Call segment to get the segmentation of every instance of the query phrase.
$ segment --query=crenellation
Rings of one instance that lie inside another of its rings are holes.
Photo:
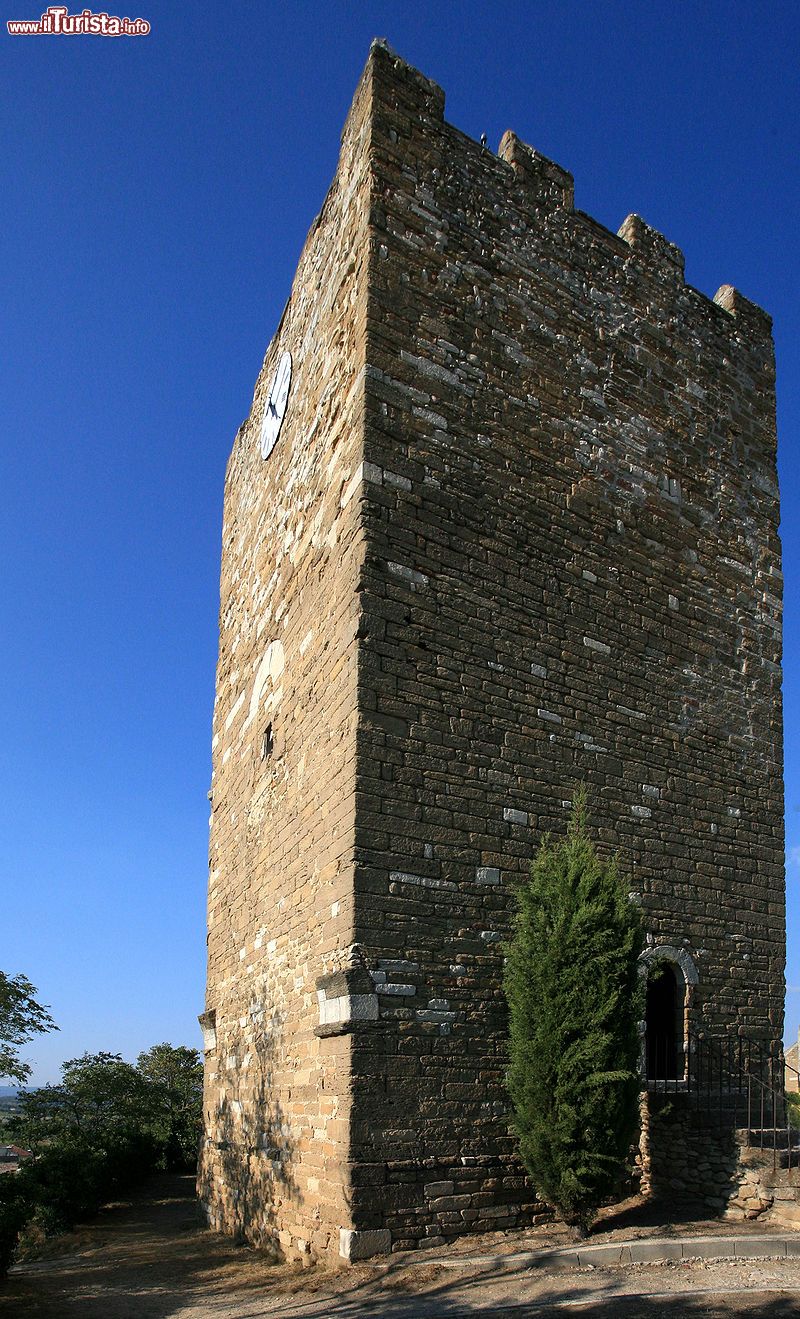
[[[717,291],[713,298],[714,305],[721,307],[739,320],[747,327],[761,334],[768,342],[768,346],[771,352],[772,318],[766,311],[743,295],[731,285],[723,284]],[[772,368],[772,361],[764,361],[764,369],[769,372]]]
[[[498,157],[512,168],[526,195],[526,200],[535,207],[544,206],[570,211],[574,210],[574,180],[570,173],[522,141],[510,129],[504,133],[498,148]]]
[[[636,213],[627,216],[617,233],[629,246],[635,256],[643,260],[660,275],[673,277],[679,284],[683,284],[684,266],[684,253],[661,233],[649,225]]]

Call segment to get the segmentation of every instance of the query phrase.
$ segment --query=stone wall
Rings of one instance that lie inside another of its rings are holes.
[[[721,1214],[729,1207],[739,1185],[738,1174],[742,1152],[733,1121],[706,1110],[706,1106],[696,1104],[696,1096],[651,1094],[643,1096],[643,1122],[641,1191],[674,1207],[678,1216],[683,1209],[703,1208],[708,1218]]]
[[[473,1159],[487,1162],[499,1221],[512,1221],[524,1194],[507,1129],[502,943],[509,930],[513,881],[525,871],[539,834],[563,829],[575,784],[585,780],[602,849],[616,849],[642,903],[649,940],[688,949],[700,974],[691,1004],[695,1022],[716,1033],[735,1027],[777,1038],[782,1028],[783,904],[780,714],[780,592],[772,350],[768,317],[727,286],[713,302],[684,283],[682,253],[634,215],[614,235],[574,208],[571,176],[507,133],[496,156],[445,123],[439,89],[377,50],[373,141],[374,177],[367,340],[364,621],[359,683],[356,937],[376,975],[381,1020],[354,1043],[353,1157],[394,1170],[429,1167],[454,1186],[441,1215],[410,1178],[387,1199],[382,1189],[356,1199],[357,1223],[383,1214],[395,1241],[463,1230],[449,1215],[474,1191]]]
[[[258,377],[251,412],[237,435],[226,477],[222,559],[219,666],[214,716],[206,1032],[205,1139],[198,1186],[212,1224],[260,1243],[277,1241],[289,1252],[304,1255],[339,1249],[339,1230],[349,1225],[347,1170],[350,1104],[349,1040],[319,1040],[316,979],[349,963],[352,943],[357,632],[360,614],[357,584],[364,552],[357,500],[362,443],[368,233],[368,96],[363,88],[345,128],[340,168],[304,248],[287,307]],[[293,355],[293,374],[287,412],[277,445],[265,462],[259,441],[264,406],[276,366],[285,350]]]
[[[711,301],[684,283],[682,253],[634,215],[614,235],[574,208],[571,176],[507,133],[496,156],[445,123],[441,89],[375,44],[347,123],[337,178],[302,256],[289,304],[260,376],[250,418],[238,436],[227,479],[212,821],[208,1004],[218,1035],[207,1064],[207,1140],[201,1180],[214,1223],[299,1250],[359,1255],[527,1221],[543,1212],[516,1161],[503,1082],[507,1046],[501,948],[510,926],[513,887],[542,832],[563,830],[575,784],[585,780],[601,849],[617,850],[644,912],[650,943],[685,950],[698,972],[690,1013],[712,1034],[736,1027],[774,1039],[782,1031],[783,913],[780,684],[780,573],[770,319],[728,285]],[[278,447],[264,463],[256,436],[275,362],[286,349],[296,358],[292,396]],[[258,757],[267,718],[276,742],[266,762]]]
[[[714,1102],[708,1107],[697,1103],[697,1096],[675,1095],[651,1095],[644,1097],[641,1190],[668,1205],[675,1219],[702,1210],[708,1217],[720,1216],[730,1221],[758,1220],[795,1229],[800,1225],[800,1173],[797,1151],[793,1150],[791,1169],[787,1165],[786,1132],[776,1132],[777,1154],[771,1147],[772,1131],[764,1131],[764,1148],[743,1129],[736,1129],[730,1114],[716,1112]]]

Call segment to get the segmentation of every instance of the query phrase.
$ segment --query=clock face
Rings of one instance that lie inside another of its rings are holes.
[[[289,351],[282,354],[273,378],[265,407],[261,431],[260,444],[262,458],[266,459],[272,451],[277,441],[286,408],[291,380],[292,360]]]

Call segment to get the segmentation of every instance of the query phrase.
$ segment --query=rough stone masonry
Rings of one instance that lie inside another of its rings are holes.
[[[444,122],[442,90],[376,42],[344,128],[338,172],[301,255],[294,284],[230,458],[226,479],[211,815],[205,1121],[200,1188],[212,1225],[295,1255],[356,1257],[528,1221],[545,1211],[526,1182],[508,1128],[502,962],[517,880],[543,831],[562,832],[575,784],[585,780],[601,848],[617,851],[643,908],[651,958],[663,956],[686,982],[686,1017],[713,1034],[740,1030],[770,1041],[782,1036],[784,933],[781,753],[781,587],[772,340],[769,316],[727,284],[711,300],[684,282],[683,253],[634,214],[614,234],[574,207],[571,175],[507,132],[496,155]],[[286,352],[293,372],[281,425],[273,382]],[[266,410],[281,427],[265,460],[259,439]]]

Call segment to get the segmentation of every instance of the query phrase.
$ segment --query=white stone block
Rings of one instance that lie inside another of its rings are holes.
[[[525,825],[528,823],[528,813],[511,807],[505,807],[503,813],[503,819],[507,822]]]
[[[429,580],[426,575],[405,565],[400,564],[393,562],[388,562],[388,568],[391,573],[405,580],[413,586],[418,585],[423,586],[427,586]]]
[[[478,867],[476,873],[476,878],[479,883],[493,884],[499,884],[500,880],[500,869],[496,867]]]
[[[561,724],[562,722],[561,716],[545,709],[539,708],[537,711],[538,716],[546,721]]]
[[[383,479],[385,484],[400,489],[409,490],[413,487],[410,479],[386,469],[383,469]]]
[[[388,1253],[391,1249],[391,1233],[389,1229],[370,1229],[358,1230],[341,1228],[339,1235],[339,1253],[341,1257],[349,1262],[353,1262],[369,1258],[375,1255]]]
[[[376,994],[355,994],[346,999],[349,1010],[347,1020],[360,1021],[368,1021],[377,1020],[379,1016],[378,1000]]]

